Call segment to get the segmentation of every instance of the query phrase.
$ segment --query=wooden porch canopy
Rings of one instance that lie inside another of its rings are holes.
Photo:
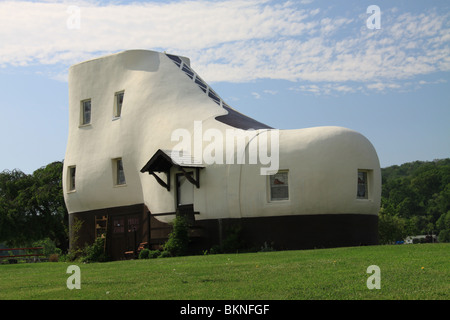
[[[183,173],[187,180],[198,188],[200,187],[200,179],[199,170],[205,167],[201,164],[197,163],[196,164],[193,158],[189,155],[184,154],[175,160],[172,156],[172,150],[167,150],[159,149],[155,153],[147,163],[140,171],[142,173],[148,172],[150,175],[154,176],[157,182],[163,187],[170,191],[170,168],[175,167]],[[185,171],[185,168],[193,168],[197,171],[194,178],[189,172]],[[166,181],[164,181],[154,172],[164,172],[166,175]]]

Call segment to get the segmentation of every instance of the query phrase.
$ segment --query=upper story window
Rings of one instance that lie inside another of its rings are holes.
[[[285,170],[283,171],[279,171],[275,174],[269,176],[270,186],[270,201],[287,200],[289,200],[289,193],[288,176],[288,172],[289,171]]]
[[[80,119],[81,125],[86,125],[90,124],[91,120],[91,101],[92,100],[89,99],[81,101],[81,114]]]
[[[122,92],[117,92],[115,93],[114,102],[114,118],[119,118],[121,117],[123,101],[124,97],[124,91],[120,91]]]
[[[117,186],[126,184],[125,175],[124,171],[122,158],[118,158],[113,160],[114,180],[114,184]]]
[[[75,166],[71,166],[69,167],[68,168],[68,191],[75,191],[76,187],[75,180],[76,171],[76,167]]]
[[[366,170],[358,170],[357,190],[357,198],[360,199],[368,199],[368,191],[369,193],[368,186],[368,171]]]

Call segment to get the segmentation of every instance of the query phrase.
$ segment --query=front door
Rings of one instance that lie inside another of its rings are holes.
[[[138,246],[141,240],[141,215],[120,215],[112,217],[112,226],[111,247],[109,251],[111,257],[115,260],[119,260],[125,258],[125,252],[135,250]]]
[[[176,174],[177,184],[177,207],[183,205],[193,204],[194,196],[194,185],[190,182],[188,181],[184,175],[185,174]],[[187,174],[193,175],[193,172],[187,172]]]
[[[126,235],[127,251],[132,251],[136,250],[139,245],[140,239],[138,239],[138,235],[140,234],[140,221],[139,216],[128,216],[127,219],[127,230]]]

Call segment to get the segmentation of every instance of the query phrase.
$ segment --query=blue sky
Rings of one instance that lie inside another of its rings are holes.
[[[189,57],[193,69],[205,79],[226,102],[239,111],[275,128],[290,129],[332,125],[347,127],[362,133],[372,142],[377,151],[382,167],[418,160],[426,161],[450,157],[450,1],[387,1],[375,0],[321,1],[317,0],[275,1],[230,0],[224,1],[52,1],[0,1],[0,110],[2,115],[0,171],[17,168],[29,174],[50,162],[64,160],[68,129],[68,113],[67,70],[70,65],[95,57],[128,49],[144,49],[164,51]],[[376,5],[380,10],[379,20],[373,11],[366,13],[369,5]],[[380,29],[373,28],[378,21]]]

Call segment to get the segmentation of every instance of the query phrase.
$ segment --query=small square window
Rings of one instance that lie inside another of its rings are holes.
[[[68,191],[75,191],[76,187],[75,181],[76,171],[76,167],[74,166],[70,166],[72,167],[68,167]]]
[[[357,193],[357,198],[360,199],[368,199],[368,171],[358,170],[357,192]]]
[[[126,183],[123,165],[123,162],[121,158],[118,158],[113,160],[114,180],[114,184],[117,185],[125,185]]]
[[[270,186],[270,201],[287,200],[289,200],[288,174],[288,171],[280,171],[275,174],[269,176]]]
[[[89,99],[81,102],[81,125],[86,125],[90,124],[91,120],[91,100]]]
[[[115,218],[113,221],[113,233],[116,234],[120,233],[124,233],[125,229],[124,220],[123,218]]]
[[[124,92],[122,91],[120,92],[115,93],[114,106],[114,117],[117,118],[121,117],[122,108],[124,96]]]

